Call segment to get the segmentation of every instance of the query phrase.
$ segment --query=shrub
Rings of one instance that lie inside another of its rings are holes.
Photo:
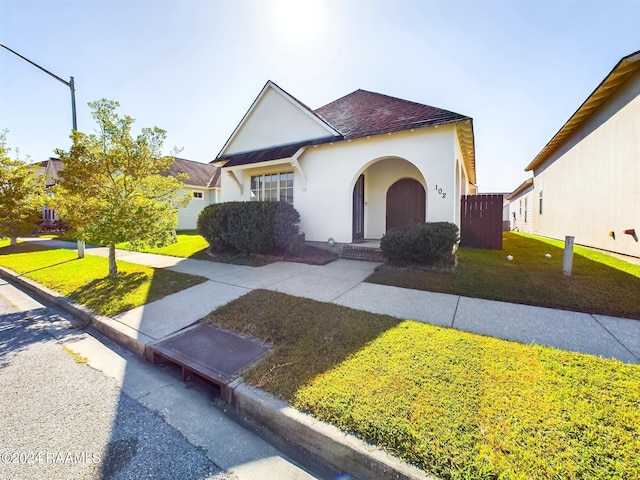
[[[198,231],[208,242],[212,251],[218,253],[298,254],[302,248],[304,241],[304,236],[299,233],[299,213],[290,205],[284,202],[228,202],[224,203],[209,205],[202,210],[198,218],[197,227]]]
[[[417,263],[423,265],[440,265],[447,264],[452,258],[453,245],[458,241],[458,227],[454,224],[447,222],[432,222],[391,230],[382,238],[380,246],[386,258],[393,263]]]

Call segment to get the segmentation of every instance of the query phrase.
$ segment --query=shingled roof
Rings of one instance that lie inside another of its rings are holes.
[[[207,188],[220,188],[220,168],[217,166],[180,158],[176,157],[170,168],[170,174],[175,176],[180,173],[188,174],[189,179],[184,183],[189,186]]]
[[[310,112],[340,134],[291,144],[272,146],[262,149],[218,156],[213,163],[226,167],[232,167],[291,157],[301,147],[346,140],[431,126],[462,122],[457,132],[466,166],[469,173],[469,181],[475,185],[475,159],[472,118],[446,110],[360,89],[352,93]]]
[[[414,128],[450,123],[469,119],[469,117],[442,109],[405,100],[377,93],[359,89],[314,111],[314,112],[341,133],[345,139],[350,139],[379,134],[407,130]]]
[[[218,158],[215,162],[223,161],[225,167],[231,167],[239,165],[244,165],[279,159],[292,157],[300,148],[312,145],[317,145],[342,140],[342,137],[323,137],[323,138],[307,140],[299,142],[246,152],[225,155]]]

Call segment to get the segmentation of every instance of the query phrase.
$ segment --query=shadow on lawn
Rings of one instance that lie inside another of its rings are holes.
[[[401,320],[385,315],[372,315],[366,312],[265,290],[255,290],[216,310],[201,321],[255,338],[274,345],[271,351],[243,375],[248,382],[264,389],[282,399],[290,401],[294,393],[314,377],[335,367],[386,331],[398,325]]]
[[[147,280],[147,276],[139,272],[127,273],[119,272],[115,278],[106,277],[94,280],[83,286],[75,290],[70,296],[73,301],[83,305],[94,311],[99,311],[105,304],[105,299],[110,299],[111,308],[115,311],[109,312],[102,312],[106,315],[111,315],[132,309],[136,306],[132,301],[128,299],[128,294],[133,290],[140,288]]]

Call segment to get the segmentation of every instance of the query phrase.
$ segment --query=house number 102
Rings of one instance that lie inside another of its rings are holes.
[[[435,189],[437,193],[437,194],[442,196],[442,198],[446,198],[446,192],[444,192],[442,188],[438,187],[438,185],[435,185]]]

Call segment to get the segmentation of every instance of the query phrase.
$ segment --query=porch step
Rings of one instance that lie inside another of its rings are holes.
[[[378,262],[384,262],[385,258],[383,254],[381,249],[377,248],[367,247],[362,247],[350,245],[344,245],[341,253],[339,258],[350,259],[367,261]]]

